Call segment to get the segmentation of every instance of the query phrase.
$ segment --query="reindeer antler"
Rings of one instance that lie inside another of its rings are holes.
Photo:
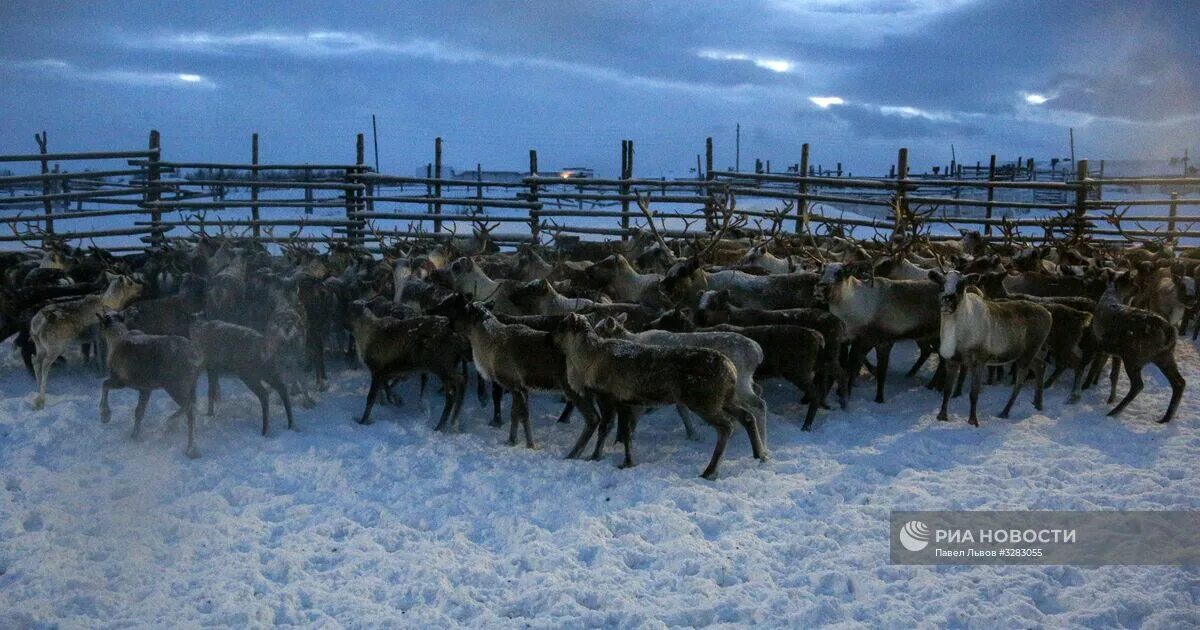
[[[646,218],[648,227],[655,238],[664,249],[668,252],[672,251],[655,226],[653,217],[648,205],[648,200],[642,197],[640,191],[635,191],[635,197],[639,209]]]

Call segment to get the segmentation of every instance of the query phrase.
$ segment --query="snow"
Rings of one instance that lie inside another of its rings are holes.
[[[558,398],[539,394],[531,403],[540,450],[509,447],[470,395],[464,409],[462,435],[435,434],[431,429],[441,404],[435,387],[419,402],[414,378],[401,386],[405,407],[378,407],[372,427],[354,424],[368,385],[366,373],[330,358],[332,386],[314,410],[297,409],[298,432],[285,431],[277,402],[270,437],[257,436],[258,402],[238,381],[225,380],[217,418],[198,417],[199,460],[184,457],[184,422],[167,420],[173,407],[164,393],[155,393],[140,440],[129,439],[134,392],[113,392],[113,422],[103,426],[96,418],[100,376],[74,359],[53,371],[47,410],[31,412],[32,381],[11,356],[0,371],[0,627],[231,626],[268,625],[532,627],[768,625],[775,626],[993,627],[997,626],[1176,627],[1200,625],[1200,578],[1195,567],[914,567],[888,564],[888,514],[891,509],[1197,509],[1200,505],[1200,429],[1196,416],[1197,353],[1193,342],[1181,340],[1178,352],[1190,386],[1175,423],[1155,425],[1169,392],[1157,370],[1147,368],[1147,389],[1120,419],[1106,418],[1102,391],[1086,391],[1082,404],[1066,407],[1063,385],[1048,390],[1046,414],[1034,413],[1027,391],[1008,420],[995,419],[1007,390],[985,388],[981,429],[965,424],[966,400],[953,401],[951,423],[936,422],[937,397],[903,374],[912,345],[898,346],[888,405],[875,405],[860,385],[848,411],[822,412],[811,434],[798,431],[804,409],[793,386],[772,381],[765,388],[771,411],[772,461],[755,462],[743,433],[734,434],[719,481],[697,478],[712,449],[713,432],[689,442],[670,408],[649,415],[638,427],[638,467],[619,471],[616,448],[601,462],[562,460],[580,425],[557,426]]]

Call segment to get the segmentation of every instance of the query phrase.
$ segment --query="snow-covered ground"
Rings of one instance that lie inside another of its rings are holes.
[[[277,403],[270,437],[258,436],[257,403],[239,382],[227,381],[218,417],[199,421],[200,460],[184,458],[182,422],[166,420],[172,407],[163,393],[155,394],[140,441],[129,440],[134,393],[115,392],[113,424],[98,421],[99,376],[76,362],[54,371],[47,410],[31,412],[30,379],[4,346],[0,380],[0,627],[253,626],[267,624],[447,627],[647,627],[757,624],[796,628],[820,625],[909,627],[1194,627],[1200,623],[1200,575],[1196,567],[911,567],[888,563],[888,513],[894,509],[1200,509],[1200,429],[1196,409],[1200,362],[1193,342],[1181,340],[1178,352],[1190,386],[1175,423],[1155,425],[1168,399],[1164,379],[1150,367],[1147,390],[1121,419],[1106,418],[1101,392],[1092,390],[1078,406],[1066,406],[1062,385],[1048,391],[1046,413],[1035,413],[1026,392],[1009,421],[984,416],[982,429],[965,424],[965,400],[954,402],[952,423],[935,421],[936,396],[902,375],[911,347],[899,352],[888,405],[875,405],[860,388],[849,411],[822,412],[812,433],[800,433],[798,393],[783,383],[769,383],[771,461],[754,462],[743,434],[735,434],[719,481],[697,478],[712,449],[712,432],[688,442],[672,411],[648,415],[638,430],[639,466],[619,471],[615,450],[602,462],[562,460],[579,427],[553,424],[560,405],[553,396],[537,396],[532,404],[539,451],[504,445],[507,431],[487,427],[489,414],[468,397],[460,435],[431,431],[441,403],[435,390],[419,402],[415,379],[401,386],[405,407],[378,407],[372,427],[351,422],[364,398],[367,376],[332,359],[333,385],[314,410],[297,409],[298,432],[285,431]],[[1004,390],[989,387],[980,404],[991,414],[1002,405]]]

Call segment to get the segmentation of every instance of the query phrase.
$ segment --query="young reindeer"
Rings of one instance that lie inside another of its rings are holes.
[[[440,419],[435,430],[447,430],[452,422],[456,426],[465,390],[465,378],[457,368],[467,349],[464,342],[453,330],[448,318],[423,316],[405,320],[375,317],[364,301],[358,300],[350,304],[347,315],[359,356],[371,373],[371,382],[364,411],[358,423],[371,424],[370,414],[379,394],[391,379],[413,372],[431,372],[440,378],[444,392],[444,404]]]
[[[192,459],[200,456],[194,442],[194,411],[195,385],[202,368],[203,358],[198,347],[186,338],[177,336],[146,335],[136,331],[130,332],[117,314],[97,315],[108,350],[108,376],[103,380],[100,403],[100,418],[102,423],[110,422],[111,413],[108,403],[109,392],[113,389],[130,388],[138,390],[139,398],[134,414],[133,438],[137,438],[152,391],[156,389],[165,389],[187,417],[188,433],[186,455]]]
[[[1052,316],[1046,309],[1034,303],[1022,301],[996,302],[986,300],[976,289],[968,288],[976,278],[965,278],[959,271],[950,271],[944,275],[937,271],[929,271],[929,278],[941,287],[940,345],[939,354],[947,363],[942,403],[938,416],[938,420],[948,420],[948,405],[961,365],[970,371],[971,379],[969,424],[978,427],[977,404],[982,382],[983,366],[1015,362],[1016,373],[1012,391],[1007,403],[999,417],[1007,418],[1032,366],[1036,375],[1034,406],[1038,411],[1042,409],[1044,362],[1039,355],[1051,330]]]
[[[96,318],[106,312],[121,310],[141,293],[143,287],[127,276],[108,274],[109,283],[103,294],[85,296],[79,299],[45,306],[33,317],[30,326],[30,333],[36,352],[33,362],[38,391],[32,407],[36,410],[44,408],[47,383],[51,367],[71,343],[90,327],[96,325]]]
[[[749,436],[755,458],[766,459],[753,414],[737,403],[737,370],[730,360],[712,349],[647,346],[619,339],[604,339],[596,335],[582,315],[570,314],[552,334],[553,341],[565,353],[569,386],[582,396],[581,410],[586,410],[587,424],[568,457],[578,457],[599,427],[599,436],[593,458],[602,457],[604,442],[610,429],[610,418],[599,419],[591,403],[598,397],[610,407],[617,410],[625,451],[624,467],[633,466],[632,441],[632,426],[635,420],[633,409],[680,403],[699,415],[717,431],[717,442],[710,462],[702,474],[705,479],[714,479],[735,421],[740,422]]]
[[[1146,363],[1154,363],[1169,381],[1172,391],[1167,411],[1158,423],[1167,423],[1173,418],[1187,383],[1178,370],[1174,355],[1177,331],[1173,325],[1159,314],[1144,309],[1123,305],[1119,287],[1124,275],[1109,272],[1107,289],[1102,296],[1092,319],[1092,330],[1096,337],[1101,354],[1093,365],[1093,370],[1097,370],[1104,355],[1113,355],[1112,378],[1115,392],[1116,377],[1122,361],[1130,382],[1129,392],[1108,415],[1114,416],[1122,412],[1144,387],[1141,371]]]
[[[512,394],[511,423],[509,445],[516,445],[519,424],[523,426],[527,448],[536,448],[530,424],[528,399],[530,391],[561,391],[572,405],[579,402],[578,397],[567,384],[565,359],[552,340],[550,334],[521,325],[505,325],[477,303],[471,303],[463,294],[455,294],[442,302],[433,312],[450,318],[454,328],[466,336],[470,343],[472,358],[480,375]]]
[[[270,352],[267,339],[255,330],[242,326],[214,320],[193,323],[190,338],[201,349],[208,378],[208,416],[214,415],[214,404],[218,396],[219,378],[222,373],[236,375],[259,399],[262,413],[262,435],[267,436],[269,420],[269,386],[280,395],[286,416],[288,429],[294,428],[290,397],[281,377],[276,362],[276,356]]]

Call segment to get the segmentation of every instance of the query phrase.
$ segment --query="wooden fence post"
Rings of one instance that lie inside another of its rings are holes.
[[[482,199],[483,195],[481,164],[477,163],[476,174],[476,179],[477,183],[476,190],[476,199]],[[482,215],[484,211],[483,206],[479,205],[476,209],[476,213]]]
[[[357,176],[365,173],[365,134],[359,133],[356,138],[356,154],[355,183],[361,183]],[[365,245],[365,219],[360,217],[355,220],[354,244],[361,246]],[[360,213],[365,212],[365,191],[362,189],[355,189],[354,194],[355,204],[354,202],[355,213]],[[379,247],[383,247],[382,242]]]
[[[633,168],[634,144],[632,140],[622,140],[622,168],[621,179],[628,180],[632,178]],[[628,239],[628,231],[630,226],[629,201],[623,198],[621,202],[622,213],[621,222],[621,227],[623,231],[622,240]],[[623,183],[620,190],[621,197],[626,197],[630,194],[631,190],[630,184]]]
[[[439,202],[441,199],[442,157],[442,137],[435,137],[434,174],[433,195]],[[441,232],[442,222],[440,218],[434,220],[434,232]],[[434,214],[440,215],[442,212],[442,205],[436,202],[434,206]]]
[[[252,233],[256,242],[260,237],[260,227],[258,223],[260,219],[260,210],[257,203],[259,196],[259,188],[252,182],[250,191],[251,211],[251,218],[254,223],[252,227]],[[259,133],[252,133],[251,163],[253,167],[259,165]],[[254,183],[258,180],[259,172],[257,168],[252,168],[250,174],[251,179]]]
[[[146,182],[147,188],[144,194],[144,201],[148,204],[157,203],[160,199],[160,191],[159,187],[160,173],[160,133],[156,130],[150,130],[148,148],[153,152],[148,159]],[[161,224],[161,208],[151,207],[151,226],[158,229]],[[162,240],[164,234],[156,229],[151,235],[152,242],[156,243]]]
[[[895,226],[893,234],[906,232],[908,217],[907,183],[908,175],[908,148],[900,148],[898,153],[896,178],[897,182],[894,212],[894,220]]]
[[[1088,196],[1088,187],[1086,181],[1088,178],[1088,160],[1082,159],[1077,161],[1076,165],[1077,175],[1077,184],[1074,214],[1075,214],[1075,238],[1082,241],[1086,227],[1086,204]]]
[[[987,200],[987,205],[985,211],[985,218],[989,220],[993,218],[994,210],[994,204],[995,188],[990,186],[986,190]],[[995,182],[996,154],[991,154],[988,169],[988,182]],[[984,226],[985,237],[992,235],[992,225],[989,223]]]
[[[797,234],[807,230],[809,220],[807,199],[802,195],[806,195],[808,191],[808,182],[802,179],[798,186],[798,191],[801,196],[797,198],[797,203],[796,210],[797,214],[795,230]],[[798,168],[798,175],[802,178],[807,177],[810,147],[809,143],[804,143],[802,147],[800,161]]]
[[[714,180],[713,164],[714,166],[713,144],[713,140],[711,136],[706,138],[706,160],[705,181],[709,183],[705,185],[704,195],[711,199],[713,191],[710,183]],[[713,204],[710,200],[705,206],[705,213],[706,231],[711,231],[715,229],[715,223],[712,211]]]
[[[50,217],[53,213],[53,202],[49,197],[52,191],[51,181],[44,178],[42,184],[44,213],[46,217],[43,228],[47,234],[54,234],[54,228],[53,221]],[[35,132],[35,140],[39,148],[39,154],[44,155],[48,154],[47,145],[47,132],[43,130],[40,135]],[[44,175],[49,173],[49,161],[43,158],[40,162],[40,172]],[[43,247],[47,243],[43,240]]]
[[[1169,206],[1168,237],[1168,241],[1173,245],[1177,242],[1176,234],[1176,223],[1178,200],[1179,195],[1178,192],[1171,192],[1171,201]]]
[[[535,206],[529,209],[531,236],[534,242],[537,242],[540,230],[540,218],[538,212],[538,208]],[[529,149],[529,176],[532,178],[538,176],[538,164],[537,151],[534,149]],[[535,205],[538,201],[538,193],[539,187],[537,183],[531,181],[529,188],[529,201]]]

